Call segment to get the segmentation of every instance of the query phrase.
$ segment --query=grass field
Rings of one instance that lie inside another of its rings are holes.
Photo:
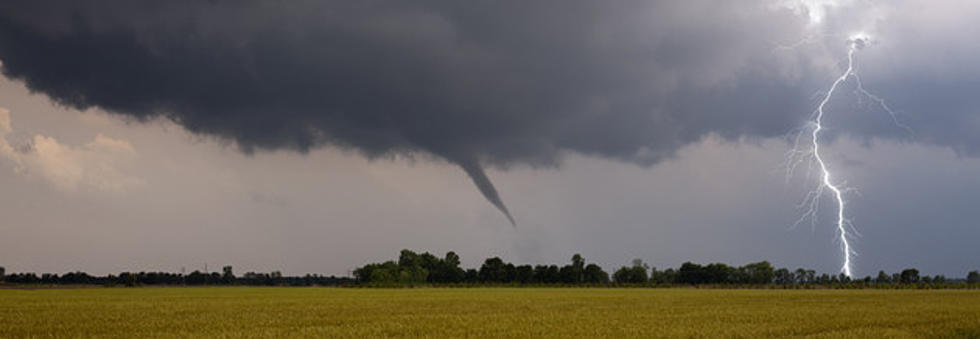
[[[144,337],[209,337],[228,336],[301,337],[324,336],[364,337],[407,336],[456,337],[470,336],[511,337],[646,337],[730,336],[746,337],[791,336],[844,337],[893,337],[980,336],[980,291],[940,290],[707,290],[685,289],[520,289],[516,288],[436,289],[242,288],[109,288],[46,290],[0,290],[0,337],[51,336]]]

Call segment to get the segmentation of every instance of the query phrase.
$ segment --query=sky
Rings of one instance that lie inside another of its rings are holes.
[[[287,274],[345,274],[365,263],[395,258],[400,249],[461,254],[464,266],[473,267],[492,255],[517,263],[566,263],[575,252],[611,271],[637,257],[658,268],[675,267],[686,261],[742,264],[764,260],[780,266],[838,273],[843,259],[835,230],[833,201],[826,194],[814,219],[798,223],[801,200],[819,183],[810,162],[788,173],[787,158],[799,133],[811,130],[814,109],[846,66],[848,48],[861,38],[853,60],[863,87],[885,101],[895,120],[878,102],[857,92],[857,77],[849,78],[827,103],[821,152],[848,200],[847,217],[854,223],[855,276],[914,267],[925,273],[959,277],[980,268],[980,210],[980,99],[973,92],[980,86],[978,4],[949,1],[757,1],[753,2],[657,1],[426,2],[118,1],[44,1],[7,1],[0,5],[0,261],[8,272],[65,272],[178,271],[233,265],[237,272],[279,270]]]

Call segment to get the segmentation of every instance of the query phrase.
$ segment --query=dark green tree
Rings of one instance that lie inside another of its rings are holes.
[[[648,266],[639,259],[633,259],[633,265],[629,267],[623,266],[613,274],[613,279],[618,283],[644,283],[648,282],[647,268]]]
[[[678,270],[676,282],[683,284],[704,284],[707,280],[707,276],[704,269],[701,265],[688,262],[684,262]]]
[[[795,280],[794,273],[785,268],[781,268],[774,271],[775,276],[774,281],[776,284],[780,284],[784,285],[793,284]]]
[[[885,271],[881,270],[878,274],[877,279],[876,277],[875,282],[879,284],[890,283],[891,281],[890,275],[888,275]]]
[[[905,284],[918,283],[920,279],[919,275],[919,271],[916,269],[910,268],[903,270],[900,274],[900,282]]]
[[[583,281],[587,283],[598,284],[605,283],[609,283],[609,275],[599,266],[595,264],[588,264],[584,269],[584,274]]]
[[[514,281],[524,284],[532,283],[534,276],[534,268],[530,265],[521,265],[515,267],[515,272]]]
[[[722,284],[730,282],[734,282],[735,269],[728,266],[728,265],[721,263],[713,263],[704,267],[704,279],[703,283]]]
[[[968,273],[967,278],[967,283],[971,284],[975,284],[980,283],[980,271],[972,271]]]
[[[479,282],[479,274],[477,270],[472,268],[465,270],[464,279],[464,281],[468,283],[475,283]]]
[[[485,260],[485,261],[479,270],[479,280],[482,282],[505,282],[507,275],[507,271],[506,264],[498,257],[494,257]]]
[[[419,266],[421,263],[419,259],[419,255],[412,251],[407,249],[403,249],[400,253],[398,264],[398,266],[403,268],[408,267]]]
[[[572,258],[572,267],[573,283],[580,283],[583,281],[584,277],[585,260],[581,255],[576,253]]]
[[[236,278],[233,272],[233,267],[231,266],[224,266],[222,269],[223,273],[221,279],[222,283],[226,284],[232,284],[235,282]]]
[[[767,261],[748,264],[740,268],[740,271],[744,272],[745,278],[747,283],[756,284],[767,284],[772,283],[774,275],[774,270],[771,264]]]
[[[465,270],[460,267],[461,262],[459,256],[454,252],[451,251],[446,253],[445,257],[442,261],[442,265],[440,269],[443,282],[454,283],[462,282],[465,278]]]

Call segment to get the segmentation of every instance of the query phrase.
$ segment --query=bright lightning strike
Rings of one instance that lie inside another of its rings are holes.
[[[858,42],[864,40],[855,40],[849,43],[847,69],[833,83],[820,103],[817,109],[817,114],[813,122],[815,126],[811,133],[812,149],[814,160],[818,163],[821,173],[822,186],[832,191],[833,195],[838,205],[836,225],[844,257],[844,261],[841,271],[850,278],[851,275],[851,255],[854,253],[849,244],[845,213],[846,204],[843,195],[842,189],[833,183],[830,172],[820,153],[819,133],[824,129],[822,124],[822,120],[825,113],[824,108],[837,89],[853,72],[853,55],[858,46]]]
[[[912,130],[898,120],[895,112],[879,97],[874,95],[865,89],[854,67],[854,54],[871,40],[867,35],[859,34],[851,37],[848,41],[847,67],[835,80],[820,100],[811,122],[813,127],[808,133],[801,133],[797,136],[796,144],[789,156],[788,177],[793,175],[793,171],[804,159],[799,155],[806,155],[816,166],[819,171],[819,185],[806,195],[800,207],[807,207],[806,211],[796,223],[795,226],[809,218],[815,226],[820,197],[828,190],[837,205],[837,209],[835,226],[843,257],[841,272],[848,277],[852,277],[852,256],[857,255],[851,245],[851,234],[858,234],[846,216],[846,205],[845,195],[849,190],[844,182],[835,181],[821,151],[820,137],[825,128],[823,124],[826,106],[843,84],[850,79],[855,79],[855,93],[870,99],[879,107],[891,116],[892,121],[899,127],[905,130],[912,136]],[[810,151],[799,151],[801,141],[805,138],[810,145]]]

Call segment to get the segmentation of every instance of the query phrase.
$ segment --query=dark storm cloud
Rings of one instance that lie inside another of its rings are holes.
[[[484,166],[557,166],[562,150],[650,165],[712,132],[725,137],[781,135],[802,123],[812,106],[813,75],[804,67],[792,78],[773,62],[772,45],[804,36],[805,18],[768,4],[695,1],[537,1],[533,2],[459,1],[400,2],[392,1],[210,1],[6,1],[0,5],[0,58],[5,76],[24,81],[31,90],[44,93],[60,104],[81,109],[93,107],[136,118],[167,117],[195,133],[233,140],[243,151],[285,149],[301,151],[328,145],[356,150],[370,157],[399,153],[434,154],[462,167],[487,199],[513,220],[484,171]]]

